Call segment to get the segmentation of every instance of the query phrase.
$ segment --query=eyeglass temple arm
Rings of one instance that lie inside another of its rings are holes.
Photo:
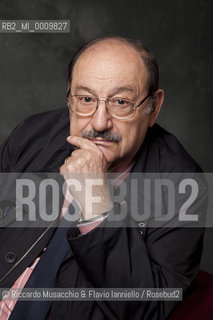
[[[142,102],[145,102],[150,95],[150,93],[148,93],[148,95],[137,104],[136,103],[135,107],[138,107],[144,103]]]

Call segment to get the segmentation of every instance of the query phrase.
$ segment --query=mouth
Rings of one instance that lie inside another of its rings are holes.
[[[96,137],[98,138],[90,138],[89,140],[96,144],[109,144],[113,142],[111,140],[107,140],[102,138]]]

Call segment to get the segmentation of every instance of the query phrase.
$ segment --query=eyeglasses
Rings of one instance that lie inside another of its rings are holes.
[[[137,108],[143,104],[147,99],[151,95],[149,94],[137,104],[131,100],[118,97],[113,98],[101,99],[97,97],[89,95],[72,95],[68,98],[68,102],[72,111],[77,114],[83,117],[92,116],[96,111],[99,105],[99,101],[104,101],[106,106],[107,110],[111,117],[122,120],[126,120],[134,117]]]

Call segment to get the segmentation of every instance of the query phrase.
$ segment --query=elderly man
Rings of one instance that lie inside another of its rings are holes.
[[[167,132],[155,123],[164,99],[164,91],[158,88],[158,68],[155,58],[141,42],[119,37],[106,37],[93,40],[81,48],[72,60],[69,67],[68,90],[67,98],[70,112],[65,108],[33,116],[17,127],[1,149],[1,172],[60,172],[67,183],[68,190],[72,197],[63,208],[71,206],[76,199],[81,209],[81,219],[60,237],[55,229],[17,229],[13,233],[5,228],[1,233],[1,254],[0,283],[3,288],[18,287],[94,288],[182,288],[184,295],[190,292],[197,274],[201,257],[203,228],[148,228],[143,224],[137,224],[133,228],[127,225],[107,227],[110,216],[115,208],[105,173],[113,172],[122,181],[131,173],[202,172],[199,167],[186,152],[174,136]],[[96,301],[53,301],[49,303],[15,301],[9,305],[5,300],[1,302],[1,316],[6,318],[11,314],[10,319],[49,319],[167,319],[178,302],[170,301]],[[95,175],[102,179],[101,183],[93,189],[93,196],[102,200],[89,207],[85,195],[87,190],[79,192],[69,181],[76,173],[80,177]],[[205,195],[196,204],[197,213],[205,211]],[[127,216],[132,215],[129,208]]]

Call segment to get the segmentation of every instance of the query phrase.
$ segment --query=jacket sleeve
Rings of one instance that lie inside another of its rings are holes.
[[[6,141],[0,148],[0,172],[7,172],[10,165],[10,160],[11,162],[10,157],[8,141]]]
[[[16,137],[19,136],[19,132],[21,131],[23,122],[22,122],[15,128],[6,140],[0,147],[0,172],[12,172],[12,169],[14,164],[16,160],[16,158],[19,152],[19,147],[20,141],[21,140]]]
[[[203,237],[204,229],[195,227],[151,228],[143,227],[143,234],[140,228],[136,227],[107,227],[107,219],[96,228],[84,235],[78,235],[71,229],[68,235],[68,240],[77,262],[80,268],[88,280],[94,288],[182,288],[184,296],[188,294],[195,279],[198,271],[201,257]],[[144,319],[148,320],[167,319],[174,308],[178,305],[178,301],[153,301],[106,301],[98,305],[102,308],[102,312],[106,312],[106,320],[108,313],[112,315],[110,319]],[[195,206],[198,213],[201,214],[206,211],[206,189],[204,188]]]

